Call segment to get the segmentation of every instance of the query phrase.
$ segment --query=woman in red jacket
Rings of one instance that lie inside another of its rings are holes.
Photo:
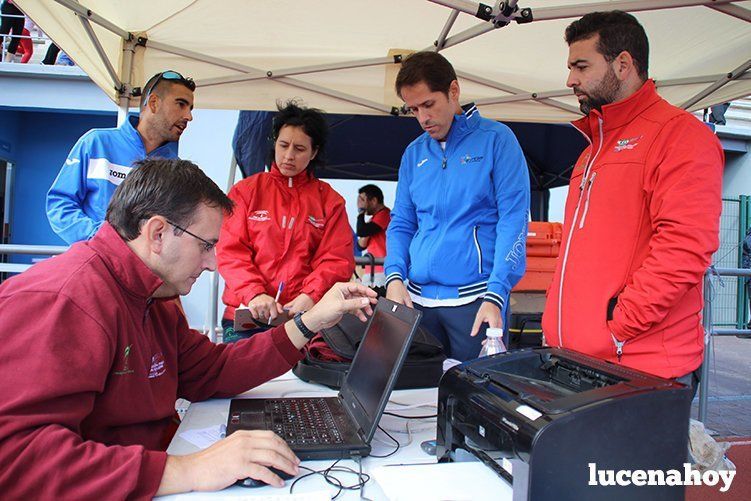
[[[270,171],[254,175],[239,182],[231,189],[229,196],[236,204],[234,213],[224,220],[217,249],[217,262],[219,271],[226,283],[223,300],[226,306],[222,322],[225,343],[251,336],[253,331],[233,331],[234,309],[247,305],[252,316],[262,322],[270,322],[283,313],[291,315],[310,309],[335,282],[348,281],[354,270],[352,239],[343,198],[328,184],[317,179],[313,172],[316,166],[322,165],[327,134],[327,124],[321,112],[290,102],[280,109],[272,124],[273,160]]]

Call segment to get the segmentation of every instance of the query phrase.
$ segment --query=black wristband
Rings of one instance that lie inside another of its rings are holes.
[[[305,338],[309,340],[313,338],[316,333],[310,330],[303,322],[301,317],[302,317],[303,312],[299,312],[293,318],[294,322],[297,327],[301,332]]]

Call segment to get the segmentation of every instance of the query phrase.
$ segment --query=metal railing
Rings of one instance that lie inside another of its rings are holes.
[[[14,32],[0,35],[0,62],[7,62],[7,57],[6,46],[11,38],[26,39],[30,39],[32,43],[41,44],[53,43],[52,40],[48,37],[37,27],[38,36],[18,34]],[[0,14],[0,20],[4,17],[11,18],[20,18],[24,19],[27,17],[23,15],[7,14]]]
[[[20,254],[21,255],[39,255],[52,256],[61,254],[66,251],[70,247],[64,246],[21,245],[9,244],[0,244],[0,255]],[[0,273],[20,273],[32,266],[32,264],[12,263],[0,262]]]
[[[705,333],[704,340],[705,345],[699,390],[699,398],[698,421],[706,422],[708,400],[710,356],[712,352],[714,336],[720,336],[751,335],[751,329],[738,329],[717,328],[713,325],[712,316],[713,287],[712,278],[728,276],[735,277],[751,277],[751,269],[729,268],[716,268],[712,266],[706,272],[704,278],[704,307],[702,320]]]

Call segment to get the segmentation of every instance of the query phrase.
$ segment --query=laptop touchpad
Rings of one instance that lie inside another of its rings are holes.
[[[267,429],[266,424],[265,426],[264,411],[258,412],[241,412],[241,421],[240,426],[244,429]]]

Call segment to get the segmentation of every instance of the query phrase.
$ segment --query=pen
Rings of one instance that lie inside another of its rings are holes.
[[[280,281],[277,292],[275,298],[275,302],[279,303],[280,296],[283,290],[284,286],[284,282],[282,281]]]

